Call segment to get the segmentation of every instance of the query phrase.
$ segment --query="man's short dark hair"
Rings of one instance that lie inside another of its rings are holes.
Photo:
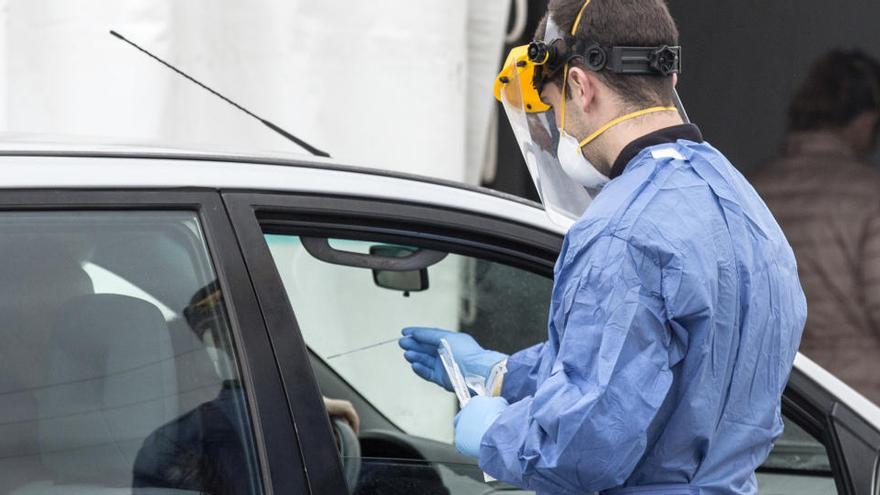
[[[605,46],[674,46],[679,44],[678,30],[664,0],[592,0],[584,13],[575,37]],[[621,75],[604,71],[595,73],[629,105],[640,108],[656,105],[671,105],[673,101],[673,81],[671,76],[653,75]],[[549,0],[548,14],[563,32],[570,33],[576,18],[584,5],[584,0]],[[538,28],[537,38],[543,38],[546,18]],[[571,65],[586,69],[582,59],[578,58]],[[561,70],[556,82],[561,87],[562,77]]]
[[[874,58],[859,50],[846,51],[837,49],[832,51],[815,61],[808,74],[791,103],[789,110],[789,131],[803,131],[833,129],[845,126],[862,114],[869,111],[880,111],[880,63]]]

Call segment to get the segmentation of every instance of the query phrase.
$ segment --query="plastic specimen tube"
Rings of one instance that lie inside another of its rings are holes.
[[[441,339],[441,344],[437,351],[451,384],[462,408],[466,406],[470,399],[470,393],[464,377],[455,361],[451,348],[446,339]]]

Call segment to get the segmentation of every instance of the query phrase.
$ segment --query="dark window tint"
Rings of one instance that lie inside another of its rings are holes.
[[[19,212],[0,215],[0,404],[0,493],[133,493],[179,493],[244,494],[261,492],[251,430],[222,298],[196,215],[188,212]]]

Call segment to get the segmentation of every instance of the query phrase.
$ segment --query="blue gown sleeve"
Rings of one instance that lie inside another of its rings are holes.
[[[681,287],[680,270],[676,268],[676,257],[632,244],[616,237],[608,236],[599,239],[581,255],[586,256],[572,284],[576,293],[563,311],[558,352],[548,379],[538,386],[534,394],[515,403],[502,413],[481,440],[480,463],[483,470],[494,477],[527,489],[565,494],[593,492],[622,485],[632,472],[646,449],[648,427],[663,403],[672,384],[671,368],[684,357],[686,339],[668,323],[670,316],[664,286],[672,284],[676,293]]]
[[[518,352],[510,356],[507,361],[506,371],[502,385],[501,395],[511,404],[534,394],[536,390],[538,373],[545,351],[547,344],[541,343]]]

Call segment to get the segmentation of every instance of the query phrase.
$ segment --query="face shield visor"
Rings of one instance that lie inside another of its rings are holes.
[[[554,110],[542,101],[534,85],[535,65],[528,57],[528,46],[522,46],[512,50],[501,73],[495,83],[495,96],[501,102],[514,132],[515,137],[539,196],[551,221],[567,229],[583,214],[591,200],[589,192],[582,186],[573,181],[564,171],[557,157],[557,149],[560,137]]]
[[[605,46],[575,37],[590,1],[586,0],[574,23],[570,34],[559,29],[552,17],[548,17],[543,39],[512,49],[495,83],[495,96],[502,104],[542,203],[551,221],[567,229],[581,217],[599,190],[586,188],[566,173],[558,157],[559,127],[565,128],[565,93],[569,66],[576,58],[585,69],[595,72],[605,71],[616,74],[651,75],[669,76],[680,72],[681,48],[677,46],[635,47],[627,46]],[[585,141],[590,141],[616,123],[654,111],[677,110],[685,123],[689,121],[677,94],[673,89],[675,108],[657,107],[635,112],[614,120]],[[544,85],[562,80],[560,109],[552,108],[540,99]],[[557,125],[557,110],[560,118]]]

